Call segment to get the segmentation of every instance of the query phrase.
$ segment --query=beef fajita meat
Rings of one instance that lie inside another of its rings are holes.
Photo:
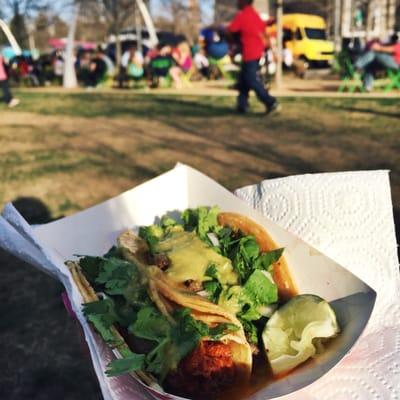
[[[190,291],[197,292],[198,292],[204,289],[203,288],[202,282],[195,280],[189,279],[184,282],[184,284]]]
[[[163,271],[167,270],[169,268],[170,264],[170,260],[167,254],[163,253],[154,254],[154,255],[149,252],[148,252],[146,256],[146,260],[148,264],[153,265],[155,265]]]

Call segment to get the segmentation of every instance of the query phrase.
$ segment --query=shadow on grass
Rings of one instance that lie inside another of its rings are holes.
[[[363,108],[351,107],[341,106],[335,105],[334,108],[338,110],[349,112],[356,112],[360,113],[371,114],[375,116],[380,116],[398,119],[400,119],[400,112],[394,113],[374,109],[370,108]]]
[[[284,154],[275,148],[257,143],[250,145],[238,137],[233,141],[231,136],[224,137],[213,135],[213,145],[219,145],[230,153],[235,152],[244,154],[253,157],[256,159],[268,160],[278,164],[284,163],[285,167],[288,171],[298,171],[298,173],[304,173],[313,171],[314,167],[312,160],[308,161],[301,157],[295,154]],[[206,150],[207,158],[212,161],[225,167],[229,167],[232,161],[230,158],[225,162],[213,155],[213,152],[198,146],[193,146],[190,153],[203,158]],[[189,126],[186,124],[169,120],[168,125],[178,130],[184,130],[186,134],[195,137],[199,137],[203,134],[201,127]],[[165,145],[171,150],[179,150],[187,146],[187,141],[180,141],[175,139],[174,141],[170,141]],[[253,168],[248,165],[242,167],[243,172],[248,173],[257,174],[257,168]]]
[[[114,92],[104,93],[98,92],[70,94],[63,93],[50,95],[45,93],[36,93],[24,91],[18,94],[23,100],[18,110],[34,112],[46,115],[65,115],[85,117],[111,117],[126,116],[149,118],[167,118],[174,117],[175,119],[196,117],[207,118],[220,117],[234,115],[235,98],[229,97],[175,95],[149,94],[129,92],[125,94]],[[281,99],[282,104],[291,106],[298,104],[312,107],[317,106],[328,111],[335,111],[339,113],[345,111],[372,112],[379,116],[397,117],[397,115],[378,108],[389,106],[396,106],[398,99],[360,99],[346,98],[342,99],[320,98],[302,98],[290,97]],[[248,118],[257,117],[257,114],[250,113]],[[359,109],[354,106],[359,104],[363,105]]]
[[[56,95],[50,103],[46,95],[39,93],[31,93],[25,92],[21,94],[23,101],[19,110],[35,112],[46,115],[55,115],[59,114],[84,117],[114,117],[122,115],[128,115],[133,117],[156,118],[176,116],[195,117],[214,117],[225,116],[232,113],[232,107],[229,103],[231,99],[220,98],[216,103],[215,98],[204,97],[200,99],[192,100],[187,96],[180,98],[172,96],[164,96],[141,94],[129,94],[125,95],[117,94],[105,94],[99,93]]]

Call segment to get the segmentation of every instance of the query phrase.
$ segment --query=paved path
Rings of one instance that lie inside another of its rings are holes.
[[[400,90],[396,90],[386,93],[382,91],[376,91],[369,93],[340,93],[337,91],[341,81],[328,78],[320,79],[305,80],[293,78],[288,78],[284,81],[284,85],[280,90],[273,86],[271,92],[274,96],[281,97],[297,97],[352,98],[400,98]],[[56,93],[61,92],[83,93],[91,92],[95,93],[100,92],[110,92],[123,94],[130,93],[164,95],[172,95],[177,96],[181,95],[194,96],[236,96],[236,91],[229,87],[233,82],[215,81],[207,82],[192,82],[189,87],[185,87],[181,89],[170,88],[160,89],[122,89],[100,88],[89,90],[81,88],[69,90],[58,87],[22,89],[20,90],[27,91]]]

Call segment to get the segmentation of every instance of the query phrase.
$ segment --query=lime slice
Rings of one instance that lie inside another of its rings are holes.
[[[318,296],[312,295],[300,295],[293,298],[275,312],[266,324],[262,337],[267,356],[271,366],[274,375],[284,373],[294,368],[316,354],[317,350],[320,350],[322,346],[322,340],[336,336],[340,330],[337,322],[335,313],[330,304]]]

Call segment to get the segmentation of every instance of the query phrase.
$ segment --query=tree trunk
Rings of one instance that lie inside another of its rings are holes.
[[[118,74],[120,71],[121,62],[122,54],[122,48],[118,29],[116,29],[115,32],[115,53],[116,73]]]
[[[75,7],[69,29],[66,49],[65,56],[64,70],[63,79],[63,88],[74,88],[78,86],[75,67],[74,62],[74,43],[76,31],[77,22],[79,15],[80,7],[79,2]]]
[[[340,29],[341,23],[340,19],[341,11],[341,1],[339,0],[334,0],[334,35],[335,51],[338,52],[341,50],[341,42]]]
[[[197,43],[198,36],[199,36],[201,21],[200,9],[200,5],[198,0],[189,0],[188,11],[188,38],[191,45]]]

